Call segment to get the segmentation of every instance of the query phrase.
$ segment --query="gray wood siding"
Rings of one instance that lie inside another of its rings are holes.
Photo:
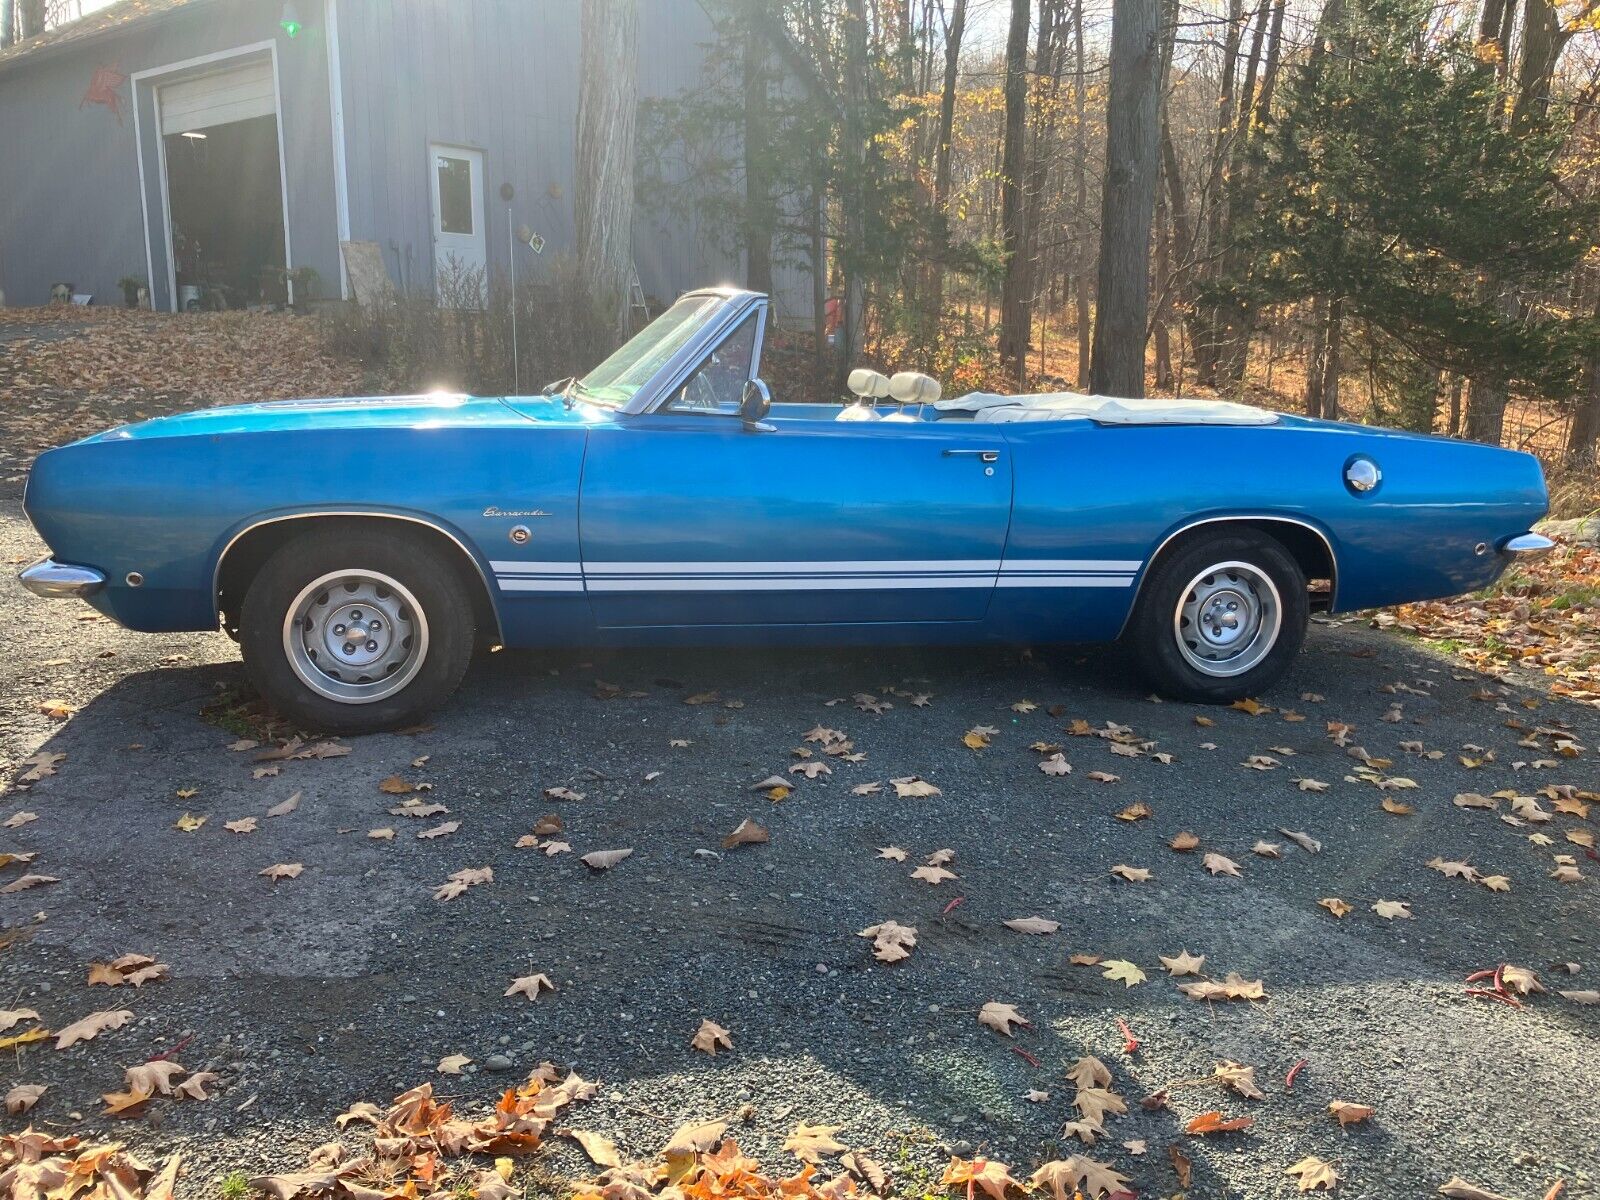
[[[113,63],[125,76],[257,41],[276,40],[280,77],[292,266],[312,265],[322,277],[324,294],[337,293],[339,275],[327,75],[322,23],[312,19],[298,40],[284,37],[276,24],[281,5],[273,0],[219,0],[79,47],[11,63],[0,75],[0,283],[10,304],[44,303],[53,282],[62,281],[95,293],[99,304],[121,304],[117,281],[122,275],[146,276],[146,249],[133,106],[139,104],[154,267],[152,294],[159,306],[167,303],[166,258],[150,94],[153,80],[124,84],[122,121],[104,106],[79,104],[97,65]]]

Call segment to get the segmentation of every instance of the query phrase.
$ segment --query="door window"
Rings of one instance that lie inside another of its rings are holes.
[[[436,157],[440,228],[441,233],[470,235],[474,232],[471,164],[467,159],[442,155]]]
[[[756,344],[758,314],[752,313],[698,366],[666,407],[666,411],[677,413],[694,413],[737,416],[740,411],[745,383],[752,377]]]

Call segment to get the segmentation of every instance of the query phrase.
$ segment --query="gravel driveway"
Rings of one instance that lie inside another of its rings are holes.
[[[132,636],[77,605],[36,601],[6,577],[0,587],[7,651],[0,663],[0,821],[26,811],[38,819],[0,831],[0,850],[37,853],[25,870],[60,881],[1,897],[0,1006],[34,1008],[52,1030],[96,1010],[129,1008],[132,1022],[61,1052],[46,1041],[5,1052],[3,1082],[50,1085],[27,1121],[186,1153],[185,1196],[212,1195],[223,1172],[296,1169],[352,1101],[379,1101],[425,1079],[469,1107],[489,1103],[508,1078],[550,1058],[602,1083],[581,1122],[647,1158],[686,1120],[746,1119],[739,1144],[770,1166],[794,1167],[780,1146],[797,1122],[822,1122],[893,1168],[905,1193],[925,1188],[950,1151],[986,1154],[1022,1171],[1076,1149],[1113,1164],[1146,1196],[1178,1191],[1166,1148],[1176,1142],[1194,1163],[1193,1197],[1292,1195],[1285,1167],[1310,1154],[1334,1163],[1344,1197],[1426,1196],[1453,1174],[1514,1197],[1538,1197],[1560,1176],[1571,1196],[1595,1195],[1600,1169],[1600,1011],[1554,994],[1600,987],[1600,866],[1566,835],[1596,826],[1539,798],[1548,821],[1451,803],[1456,794],[1596,788],[1600,713],[1464,674],[1426,650],[1353,621],[1317,625],[1299,665],[1258,714],[1151,702],[1114,653],[1027,652],[494,654],[476,664],[458,698],[423,731],[350,740],[340,757],[257,762],[262,749],[230,750],[249,721],[234,646],[221,635]],[[213,1101],[154,1104],[133,1122],[103,1118],[99,1094],[122,1089],[122,1069],[161,1053],[222,1076]],[[1093,1149],[1060,1138],[1074,1099],[1063,1065],[1087,1053],[1105,1060],[1128,1107]],[[1265,1001],[1207,1003],[1182,996],[1159,957],[1205,955],[1204,976],[1264,980]],[[1517,1006],[1465,995],[1465,976],[1506,961],[1533,969],[1549,990]],[[133,951],[170,965],[170,978],[116,990],[85,985],[87,967]],[[16,564],[40,553],[14,479],[0,486],[0,559]],[[919,930],[910,958],[884,966],[858,931],[889,918]],[[1249,1130],[1206,1139],[1182,1134],[1183,1123],[1208,1108],[1255,1118]],[[1223,1060],[1253,1065],[1264,1099],[1248,1100],[1207,1079]],[[751,784],[819,759],[831,768],[775,802]],[[573,852],[553,856],[515,843],[553,811]],[[1006,1039],[975,1019],[986,1001],[1013,1003],[1032,1024]],[[394,775],[449,812],[413,820],[380,784]],[[490,865],[495,879],[448,902],[432,896],[452,871]],[[1413,781],[1392,791],[1357,776],[1356,745]],[[1427,867],[1435,856],[1510,879],[1504,893]],[[733,1048],[711,1058],[688,1045],[704,1017],[729,1030]],[[1135,962],[1149,978],[1129,988],[1069,955]],[[846,734],[860,762],[825,754],[804,736],[818,724]],[[536,1003],[502,994],[512,979],[542,971],[557,985]],[[770,843],[722,850],[721,840],[747,816],[770,831]],[[65,755],[53,775],[19,787],[24,761],[42,750]],[[910,871],[943,848],[957,878],[930,886]],[[1343,1130],[1327,1111],[1336,1098],[1373,1106],[1373,1118]],[[592,1170],[565,1142],[543,1164],[572,1177]],[[1024,936],[1000,922],[1034,915],[1061,923],[1053,936]],[[1032,743],[1058,745],[1073,773],[1047,776]],[[590,871],[579,855],[626,847],[634,853],[609,871]],[[925,778],[939,794],[901,799],[890,779]],[[299,877],[274,882],[258,873],[274,863],[304,864]],[[1560,853],[1574,854],[1581,882],[1552,879]],[[1404,900],[1413,919],[1382,919],[1371,905]],[[1207,851],[1234,861],[1239,877],[1207,873]],[[474,1060],[459,1078],[435,1072],[453,1054]],[[1147,1111],[1136,1100],[1165,1087],[1171,1106]],[[1116,864],[1150,869],[1146,883],[1113,877]],[[1192,854],[1167,847],[1181,830],[1199,837]],[[979,725],[997,730],[976,750],[962,736]],[[1317,904],[1330,896],[1353,906],[1341,920]],[[76,708],[66,719],[39,710],[46,700]],[[1312,855],[1279,829],[1321,841]],[[1080,720],[1120,738],[1073,734]],[[1121,1020],[1141,1044],[1125,1054]],[[297,793],[294,812],[264,815]],[[1149,818],[1117,819],[1141,801]]]

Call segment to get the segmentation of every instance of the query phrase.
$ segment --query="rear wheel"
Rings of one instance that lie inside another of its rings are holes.
[[[1259,693],[1283,676],[1302,644],[1310,612],[1304,572],[1280,542],[1260,533],[1218,533],[1201,536],[1159,561],[1142,587],[1128,639],[1146,675],[1161,693],[1175,698],[1210,703],[1226,703]]]
[[[472,604],[453,566],[430,547],[389,531],[353,536],[349,531],[325,530],[308,533],[285,544],[262,565],[246,592],[240,615],[240,642],[246,668],[254,684],[274,706],[308,728],[333,733],[365,733],[411,724],[446,699],[459,683],[470,658],[474,637]]]

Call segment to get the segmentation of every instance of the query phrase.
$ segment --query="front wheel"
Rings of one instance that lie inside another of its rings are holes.
[[[1209,703],[1227,703],[1263,692],[1285,674],[1303,641],[1309,615],[1306,577],[1298,564],[1278,540],[1253,532],[1205,534],[1157,563],[1143,587],[1127,636],[1143,670],[1160,693],[1174,698]]]
[[[246,669],[256,687],[273,706],[307,728],[328,733],[357,734],[395,728],[414,723],[449,696],[465,673],[474,641],[472,604],[453,566],[430,547],[396,533],[326,529],[294,538],[266,560],[247,589],[240,615],[240,643]]]

